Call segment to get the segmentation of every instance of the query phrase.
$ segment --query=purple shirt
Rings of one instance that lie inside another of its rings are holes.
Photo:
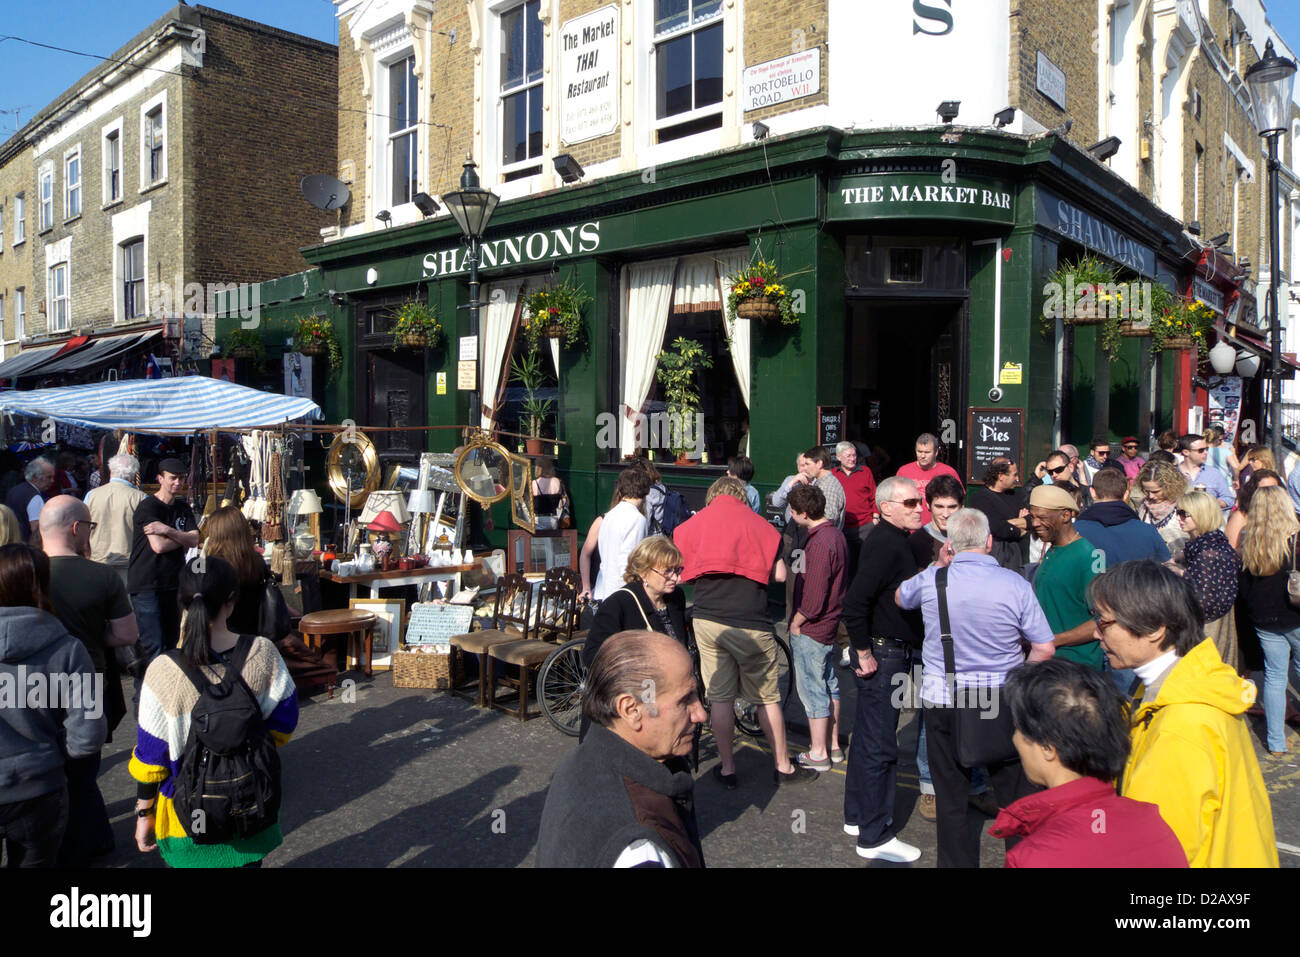
[[[1035,644],[1052,642],[1055,638],[1030,584],[1017,573],[1000,567],[992,556],[969,551],[957,553],[949,567],[947,597],[958,686],[998,687],[1004,683],[1009,672],[1025,663],[1020,643],[1022,637]],[[929,567],[899,586],[899,598],[904,609],[922,608],[924,623],[922,698],[933,703],[951,703],[943,679],[945,669],[935,581],[936,567]]]

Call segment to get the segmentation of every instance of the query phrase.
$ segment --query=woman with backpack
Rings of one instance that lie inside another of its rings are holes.
[[[138,783],[136,841],[142,853],[158,849],[169,867],[256,867],[282,840],[278,817],[280,795],[279,764],[275,749],[287,741],[298,721],[298,700],[288,669],[269,639],[236,634],[227,625],[240,591],[236,571],[221,558],[201,555],[183,567],[178,592],[184,611],[179,649],[156,658],[146,671],[139,704],[138,735],[129,770]],[[221,781],[243,778],[252,783],[243,790],[225,792]],[[191,720],[196,713],[207,720]]]

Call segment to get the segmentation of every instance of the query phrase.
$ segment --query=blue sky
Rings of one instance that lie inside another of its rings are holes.
[[[95,66],[176,5],[174,0],[0,0],[0,34],[95,55],[84,56],[41,48],[16,39],[0,40],[0,142],[9,137],[20,126]],[[211,0],[204,5],[331,43],[337,43],[335,8],[331,0]],[[19,109],[17,125],[13,110]]]
[[[175,5],[161,0],[0,0],[0,35],[23,39],[0,40],[0,142],[79,78]],[[333,0],[209,0],[209,6],[332,43],[338,40]],[[1300,49],[1300,0],[1273,0],[1267,5],[1271,22],[1294,50]],[[41,48],[21,40],[34,41],[94,55],[84,56]]]

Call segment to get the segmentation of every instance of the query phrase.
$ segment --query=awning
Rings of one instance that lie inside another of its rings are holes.
[[[237,429],[267,427],[301,419],[322,419],[321,408],[309,399],[288,397],[198,375],[150,380],[130,380],[55,388],[0,393],[0,412],[39,417],[97,429],[186,434],[207,429]]]
[[[67,348],[68,343],[62,342],[53,345],[23,350],[17,355],[0,364],[0,379],[15,379],[29,374],[37,368],[54,359]]]
[[[102,363],[131,350],[160,335],[162,331],[156,329],[141,333],[136,333],[107,337],[90,341],[86,348],[58,357],[38,369],[40,375],[84,369]]]

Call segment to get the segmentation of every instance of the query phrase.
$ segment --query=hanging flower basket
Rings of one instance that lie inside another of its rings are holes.
[[[390,328],[395,343],[409,349],[419,350],[438,345],[442,338],[443,331],[435,310],[427,304],[412,299],[405,302],[392,313]]]
[[[565,337],[567,333],[566,327],[562,324],[558,322],[552,322],[547,324],[545,331],[545,337],[549,339],[561,339]]]
[[[530,351],[537,351],[542,339],[558,339],[565,348],[573,348],[581,344],[586,336],[581,314],[582,309],[592,298],[585,288],[569,280],[560,282],[552,282],[531,291],[524,298],[523,305],[526,316],[524,330]]]
[[[735,312],[738,317],[751,320],[766,321],[773,321],[781,319],[781,311],[778,303],[766,298],[750,298],[743,300],[737,304]]]
[[[328,344],[323,341],[307,341],[302,344],[299,351],[304,355],[312,357],[320,357],[328,354]]]
[[[1165,339],[1163,343],[1163,348],[1167,350],[1190,350],[1195,344],[1194,340],[1190,337],[1174,337]]]
[[[239,346],[232,349],[230,353],[230,357],[237,360],[246,360],[256,358],[256,352],[251,346]]]
[[[330,319],[323,314],[311,314],[297,319],[293,340],[295,349],[304,355],[315,357],[327,357],[331,373],[342,367],[343,361],[341,346]]]
[[[416,349],[423,349],[427,347],[428,343],[428,336],[422,333],[409,333],[401,336],[401,344],[407,348]]]
[[[1153,337],[1152,347],[1154,352],[1173,349],[1182,350],[1195,348],[1203,354],[1208,352],[1207,337],[1213,326],[1215,314],[1211,308],[1198,301],[1185,299],[1174,303],[1168,311],[1154,319],[1152,323]]]

